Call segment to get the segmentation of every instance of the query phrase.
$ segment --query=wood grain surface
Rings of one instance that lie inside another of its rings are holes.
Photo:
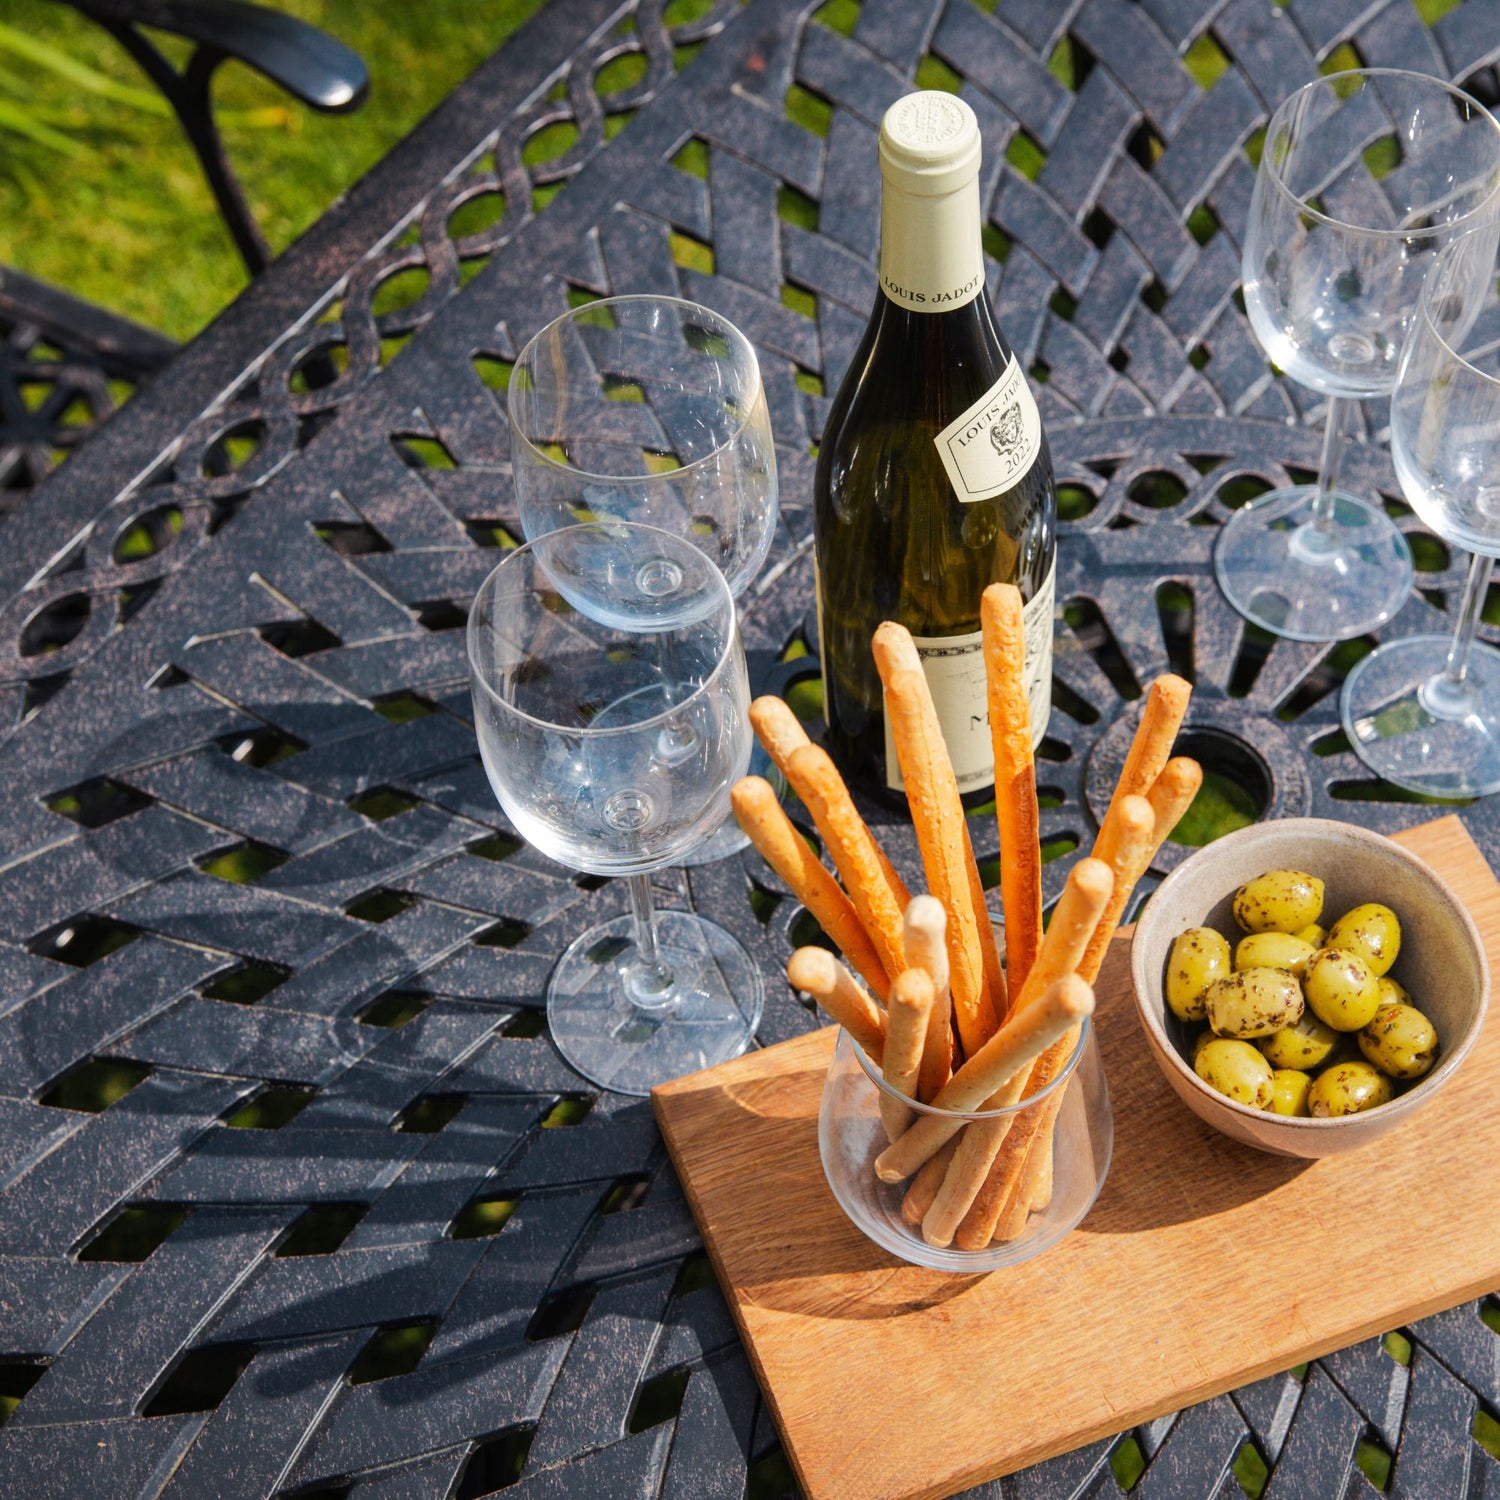
[[[1118,937],[1099,981],[1097,1024],[1114,1110],[1115,1152],[1108,1180],[1092,1213],[1060,1246],[1019,1267],[967,1277],[909,1267],[864,1238],[843,1215],[824,1181],[817,1148],[817,1111],[835,1034],[830,1027],[658,1088],[653,1097],[658,1119],[787,1450],[809,1500],[934,1500],[1500,1287],[1500,1203],[1488,1165],[1500,1151],[1500,1024],[1493,1011],[1474,1053],[1430,1107],[1368,1149],[1311,1163],[1260,1154],[1209,1130],[1174,1097],[1149,1053],[1129,995],[1128,935]],[[1456,816],[1402,834],[1400,840],[1444,875],[1474,915],[1493,965],[1500,965],[1500,887]]]

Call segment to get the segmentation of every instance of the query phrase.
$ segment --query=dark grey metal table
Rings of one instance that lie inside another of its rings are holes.
[[[990,291],[1039,388],[1063,487],[1057,705],[1044,755],[1049,892],[1088,843],[1144,681],[1169,665],[1196,679],[1191,743],[1253,812],[1339,815],[1389,830],[1432,815],[1366,777],[1338,733],[1333,692],[1353,653],[1256,638],[1215,593],[1208,553],[1226,510],[1316,463],[1309,396],[1270,372],[1240,313],[1235,288],[1257,133],[1274,102],[1325,64],[1424,67],[1496,99],[1500,0],[1429,1],[1430,29],[1404,0],[1002,0],[997,16],[969,0],[723,0],[556,0],[0,527],[0,1401],[0,1491],[9,1496],[302,1496],[773,1497],[792,1492],[786,1465],[645,1105],[590,1091],[547,1042],[539,997],[553,956],[625,897],[613,883],[577,878],[521,846],[496,809],[474,751],[459,628],[471,593],[514,534],[502,405],[507,363],[534,330],[578,296],[664,290],[713,304],[758,344],[779,444],[784,522],[744,620],[758,681],[785,689],[810,674],[810,471],[821,422],[874,290],[878,116],[912,81],[960,88],[984,128]],[[1477,1303],[983,1488],[986,1497],[1343,1497],[1388,1490],[1421,1500],[1500,1495],[1500,1311]],[[664,898],[703,906],[778,972],[801,915],[758,860],[743,857],[663,880]],[[1420,588],[1392,630],[1428,628],[1456,599],[1460,571],[1438,542],[1419,541]],[[1373,407],[1345,472],[1399,503]],[[793,994],[774,984],[759,1039],[768,1044],[817,1024]],[[1491,859],[1500,851],[1497,805],[1461,810]]]

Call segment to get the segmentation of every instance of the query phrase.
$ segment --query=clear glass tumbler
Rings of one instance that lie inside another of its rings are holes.
[[[1095,1201],[1108,1173],[1113,1143],[1113,1127],[1107,1087],[1091,1022],[1087,1020],[1066,1067],[1046,1090],[1006,1110],[950,1112],[915,1103],[894,1092],[859,1045],[841,1028],[820,1103],[819,1144],[824,1173],[834,1196],[855,1226],[867,1237],[905,1261],[929,1268],[963,1273],[983,1272],[1023,1262],[1057,1244],[1084,1218]],[[1012,1131],[1033,1117],[1055,1112],[1052,1194],[1045,1208],[1031,1212],[1018,1236],[975,1250],[931,1246],[901,1213],[909,1182],[886,1184],[875,1175],[874,1162],[889,1143],[881,1115],[882,1097],[919,1115],[944,1115],[966,1127],[1010,1117]]]
[[[1477,100],[1434,76],[1373,68],[1321,76],[1283,101],[1267,126],[1243,249],[1243,293],[1251,326],[1268,357],[1294,380],[1329,397],[1317,484],[1274,491],[1236,513],[1217,536],[1214,567],[1225,596],[1242,615],[1276,634],[1305,641],[1342,640],[1372,631],[1393,617],[1409,592],[1413,561],[1404,538],[1378,501],[1338,487],[1345,427],[1353,402],[1391,392],[1401,340],[1411,320],[1423,276],[1447,241],[1500,211],[1500,124]]]

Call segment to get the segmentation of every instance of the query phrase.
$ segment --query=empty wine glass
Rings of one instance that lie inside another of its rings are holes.
[[[1345,426],[1353,401],[1391,391],[1402,337],[1414,309],[1422,276],[1444,244],[1466,229],[1493,218],[1500,203],[1500,123],[1474,98],[1432,76],[1372,68],[1319,77],[1281,103],[1268,125],[1254,188],[1242,264],[1244,300],[1253,330],[1269,358],[1294,379],[1328,396],[1321,468],[1316,485],[1274,491],[1234,515],[1216,540],[1215,569],[1222,589],[1238,612],[1276,634],[1307,641],[1341,640],[1368,632],[1390,619],[1409,592],[1413,564],[1404,538],[1380,505],[1337,487]]]
[[[759,571],[773,540],[778,508],[777,468],[766,400],[754,349],[735,325],[703,306],[666,296],[626,296],[588,302],[551,322],[528,343],[511,370],[507,392],[513,474],[523,532],[528,540],[595,518],[653,525],[692,541],[718,566],[738,599]],[[715,834],[684,853],[681,864],[701,864],[744,848],[748,840],[730,819]],[[780,781],[773,769],[757,763],[756,770]]]
[[[724,819],[731,787],[749,761],[748,680],[732,597],[718,569],[691,543],[655,528],[609,522],[581,524],[548,534],[508,554],[481,586],[469,615],[467,641],[476,729],[484,766],[499,803],[522,836],[550,858],[591,874],[628,877],[632,912],[583,932],[562,955],[549,982],[547,1010],[552,1038],[567,1061],[588,1079],[624,1094],[646,1094],[653,1085],[737,1055],[749,1045],[761,1016],[764,990],[755,962],[731,933],[691,912],[654,913],[649,872],[672,863]],[[607,620],[593,607],[608,598]]]
[[[1447,541],[1473,554],[1452,637],[1419,635],[1389,641],[1356,665],[1342,689],[1341,712],[1346,734],[1361,759],[1382,777],[1404,788],[1433,796],[1480,796],[1500,789],[1500,651],[1474,639],[1500,543],[1500,266],[1497,262],[1500,227],[1489,224],[1447,245],[1427,278],[1402,354],[1392,399],[1391,438],[1394,463],[1404,494],[1423,523]]]

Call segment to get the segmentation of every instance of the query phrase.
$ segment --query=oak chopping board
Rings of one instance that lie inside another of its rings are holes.
[[[819,1160],[816,1116],[836,1030],[822,1030],[667,1084],[653,1092],[654,1110],[793,1466],[809,1500],[935,1500],[1500,1288],[1500,1198],[1487,1165],[1500,1151],[1500,1021],[1493,1006],[1482,1037],[1464,1065],[1426,1110],[1367,1149],[1310,1163],[1260,1154],[1213,1132],[1174,1097],[1141,1036],[1130,991],[1127,933],[1117,937],[1097,986],[1096,1024],[1113,1105],[1115,1142],[1110,1174],[1094,1210],[1061,1245],[1017,1267],[966,1277],[906,1265],[860,1235],[831,1196]],[[1470,910],[1500,974],[1500,886],[1457,817],[1445,817],[1397,837],[1443,875]]]

